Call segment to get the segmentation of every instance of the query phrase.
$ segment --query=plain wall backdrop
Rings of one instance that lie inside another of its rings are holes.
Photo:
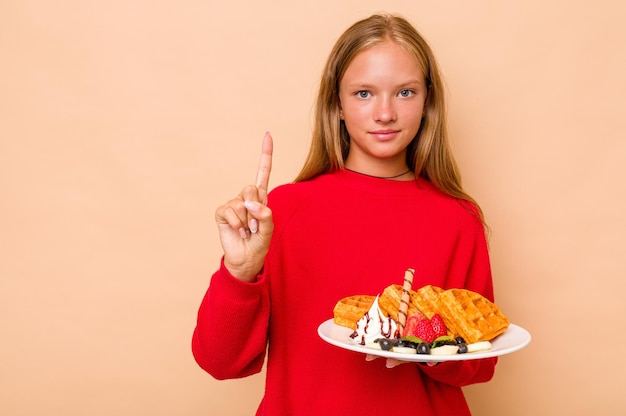
[[[252,415],[263,392],[263,373],[243,380],[215,381],[195,365],[189,348],[197,308],[222,254],[213,218],[215,208],[254,180],[263,132],[272,131],[276,144],[271,186],[291,181],[299,171],[309,146],[312,108],[321,69],[334,41],[348,25],[379,10],[397,12],[412,21],[434,47],[447,83],[452,142],[468,192],[481,203],[491,230],[490,245],[497,302],[513,322],[528,329],[534,337],[528,348],[501,358],[493,381],[465,389],[475,415],[624,415],[623,377],[626,367],[624,314],[626,209],[625,175],[626,9],[619,1],[409,1],[337,0],[255,2],[78,0],[5,0],[0,3],[0,414],[9,416]]]

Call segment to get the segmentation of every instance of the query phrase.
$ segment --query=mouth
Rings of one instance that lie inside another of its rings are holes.
[[[385,130],[381,130],[371,131],[369,134],[378,140],[384,141],[386,140],[390,140],[396,137],[400,131],[401,130],[389,129],[383,129]]]

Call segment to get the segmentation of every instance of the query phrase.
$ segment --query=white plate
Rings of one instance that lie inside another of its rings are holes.
[[[517,325],[510,324],[508,329],[502,334],[491,341],[493,347],[488,351],[484,351],[464,354],[448,355],[439,355],[409,354],[378,350],[355,344],[351,340],[350,335],[353,331],[352,329],[337,325],[333,321],[333,319],[329,319],[321,324],[318,328],[318,334],[324,341],[341,348],[362,353],[367,354],[407,361],[420,362],[432,362],[459,361],[479,359],[494,357],[512,353],[525,347],[530,343],[531,337],[529,332]]]

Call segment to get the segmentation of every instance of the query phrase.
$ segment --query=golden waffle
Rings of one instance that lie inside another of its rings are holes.
[[[463,289],[454,289],[444,290],[435,286],[427,285],[415,291],[411,290],[411,297],[408,312],[408,316],[420,311],[426,318],[431,319],[434,314],[439,314],[444,321],[450,336],[461,336],[469,343],[481,341],[489,341],[504,332],[509,327],[509,321],[495,304],[491,302],[478,293]],[[389,285],[378,300],[382,310],[396,321],[398,317],[398,310],[402,293],[402,285]]]
[[[421,313],[429,319],[431,319],[434,314],[438,313],[443,307],[440,298],[443,289],[435,286],[428,285],[422,287],[415,292],[415,296],[412,296],[412,302]]]
[[[375,296],[365,295],[354,295],[341,299],[335,306],[333,310],[334,320],[335,324],[351,328],[356,330],[356,322],[361,319],[370,308],[375,299]]]
[[[379,306],[387,315],[397,322],[400,304],[403,290],[403,286],[395,284],[393,284],[384,289],[383,293],[379,296]],[[410,301],[408,305],[407,317],[418,311],[417,307],[415,306],[414,301],[416,294],[413,290],[410,290]]]
[[[442,317],[449,330],[454,333],[463,337],[467,343],[473,343],[481,341],[489,341],[501,334],[509,327],[509,319],[500,311],[499,307],[478,293],[463,289],[450,289],[441,292],[439,295],[439,309],[437,311]]]

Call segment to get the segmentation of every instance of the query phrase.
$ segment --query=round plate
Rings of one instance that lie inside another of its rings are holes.
[[[333,321],[333,319],[329,319],[318,326],[318,333],[321,338],[328,343],[341,348],[362,353],[406,361],[421,362],[433,362],[460,361],[480,359],[494,357],[512,353],[521,349],[528,345],[531,341],[531,337],[530,333],[521,327],[511,323],[506,331],[491,341],[493,347],[488,351],[482,351],[464,354],[446,355],[432,355],[399,353],[395,352],[378,350],[355,344],[351,340],[350,335],[354,331],[349,328],[337,325]]]

